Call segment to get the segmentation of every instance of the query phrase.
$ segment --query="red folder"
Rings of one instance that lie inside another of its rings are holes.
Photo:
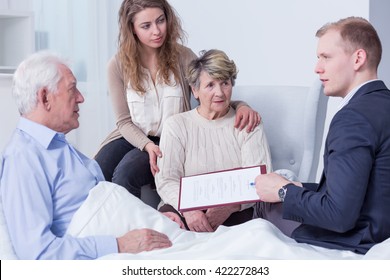
[[[256,192],[254,183],[257,175],[264,174],[266,173],[266,165],[257,165],[255,166],[229,169],[183,177],[180,180],[179,203],[178,208],[180,212],[183,212],[195,210],[201,210],[226,205],[251,203],[261,201]]]

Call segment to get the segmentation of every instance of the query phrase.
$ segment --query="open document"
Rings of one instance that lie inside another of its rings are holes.
[[[203,174],[190,176],[181,178],[179,205],[179,211],[183,212],[187,211],[204,209],[231,204],[240,204],[260,201],[259,197],[256,192],[255,183],[255,178],[260,174],[266,173],[266,165],[259,165],[257,166],[233,169],[226,170]]]

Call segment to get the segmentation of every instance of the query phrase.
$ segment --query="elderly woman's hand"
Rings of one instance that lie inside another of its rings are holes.
[[[206,212],[206,217],[214,231],[228,219],[232,213],[236,212],[240,210],[240,205],[231,205],[227,206],[223,206],[221,207],[209,208]]]
[[[212,232],[214,231],[212,227],[210,225],[208,221],[204,212],[199,210],[194,210],[196,211],[192,211],[184,212],[183,215],[186,221],[188,227],[191,231],[200,232]]]
[[[178,224],[181,229],[185,229],[185,226],[179,215],[173,212],[163,212],[162,214],[167,217],[174,222]]]
[[[246,131],[249,132],[253,131],[255,127],[259,125],[261,121],[261,117],[260,117],[259,113],[253,110],[248,106],[244,105],[236,109],[236,112],[235,127],[240,129],[241,130],[246,127]]]

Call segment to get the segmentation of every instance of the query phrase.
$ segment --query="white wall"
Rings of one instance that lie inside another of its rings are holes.
[[[313,70],[316,59],[316,42],[315,33],[319,27],[328,22],[352,15],[368,17],[369,0],[330,0],[324,1],[302,0],[215,0],[211,1],[207,0],[169,0],[181,17],[184,27],[188,34],[188,45],[197,53],[203,49],[218,48],[224,50],[230,57],[234,59],[240,70],[236,84],[251,85],[255,84],[304,85],[310,85],[316,77]]]
[[[12,79],[11,75],[0,74],[0,154],[3,148],[8,142],[11,135],[15,128],[19,115],[17,108],[13,99],[11,95],[10,89],[12,85]]]
[[[315,33],[318,28],[327,22],[353,15],[369,18],[378,29],[384,46],[384,52],[380,75],[390,86],[390,52],[390,35],[386,28],[389,24],[389,18],[385,12],[390,10],[390,1],[380,0],[272,0],[168,0],[177,11],[181,18],[188,37],[187,45],[197,53],[202,49],[219,48],[227,52],[230,57],[234,59],[240,71],[237,81],[237,85],[288,85],[309,86],[317,78],[313,71],[316,60],[316,42]],[[108,134],[115,124],[113,118],[111,121],[91,119],[86,112],[84,122],[78,130],[78,135],[83,138],[78,147],[89,156],[93,155],[102,139],[98,137],[95,130],[91,130],[85,123],[98,123],[102,130],[101,135]],[[116,43],[118,31],[117,23],[119,6],[123,0],[110,0],[107,34],[108,57],[116,52]],[[332,116],[339,101],[332,99],[329,104],[328,123]],[[101,104],[84,104],[84,108],[101,108]],[[88,40],[88,36],[78,39],[78,44],[87,44],[81,40]],[[1,115],[11,115],[10,111],[4,110]],[[101,67],[102,77],[105,77],[105,68]],[[0,122],[0,127],[4,127],[4,119]],[[107,99],[105,106],[112,107]]]
[[[378,75],[380,79],[384,80],[388,87],[390,86],[390,31],[389,33],[390,19],[389,15],[390,9],[390,1],[386,0],[371,0],[370,3],[369,19],[376,29],[381,39],[383,51],[381,65],[380,63]]]

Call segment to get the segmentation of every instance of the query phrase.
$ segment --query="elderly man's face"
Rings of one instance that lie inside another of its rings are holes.
[[[49,93],[47,98],[49,103],[50,108],[49,112],[50,116],[50,127],[54,130],[58,132],[67,133],[73,129],[78,128],[79,124],[78,117],[79,119],[79,108],[78,104],[84,102],[84,99],[77,87],[77,81],[70,69],[64,65],[60,65],[59,67],[62,74],[62,78],[58,84],[58,89],[57,93]]]
[[[195,98],[199,99],[200,105],[198,111],[202,116],[208,119],[216,119],[223,116],[228,112],[231,99],[232,91],[232,84],[231,80],[218,80],[213,78],[206,72],[202,71],[200,77],[200,84],[199,89],[192,88]]]

